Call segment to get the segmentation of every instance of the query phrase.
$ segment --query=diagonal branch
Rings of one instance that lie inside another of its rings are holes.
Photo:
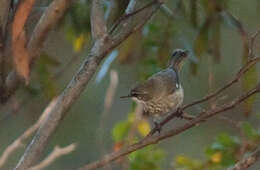
[[[203,102],[213,98],[214,97],[215,97],[222,92],[231,86],[239,81],[242,75],[243,75],[254,65],[259,61],[260,61],[260,57],[257,57],[250,59],[245,65],[240,68],[240,70],[239,70],[234,78],[224,86],[214,92],[213,93],[206,96],[201,99],[195,101],[191,103],[184,106],[183,105],[183,110],[184,110],[190,107]]]
[[[35,124],[34,124],[29,128],[19,137],[6,148],[0,157],[0,170],[3,167],[6,162],[13,152],[17,151],[16,150],[24,145],[24,141],[30,137],[39,127],[41,123],[42,123],[44,119],[46,119],[48,114],[52,107],[54,107],[56,104],[57,100],[55,97],[45,109],[41,116]]]
[[[6,68],[6,57],[4,54],[5,47],[6,45],[6,32],[10,14],[11,4],[11,0],[6,0],[4,1],[0,1],[0,94],[3,94],[4,88],[4,83],[6,75],[5,76]],[[1,101],[1,96],[0,99]]]
[[[107,26],[104,17],[104,12],[102,7],[103,7],[101,3],[103,2],[100,0],[94,0],[92,1],[91,18],[91,25],[92,37],[94,40],[99,39],[104,36],[106,36],[107,32]]]
[[[228,168],[228,170],[244,170],[248,168],[254,164],[255,162],[259,160],[260,156],[260,149],[258,149],[258,150],[254,152],[254,153],[242,160],[236,163],[234,167]]]
[[[243,75],[253,66],[258,62],[260,62],[260,55],[259,57],[251,58],[250,59],[244,66],[242,66],[236,74],[235,77],[231,80],[225,85],[214,92],[203,97],[203,98],[196,100],[193,102],[189,104],[185,105],[176,111],[172,113],[163,120],[160,124],[161,127],[174,118],[183,113],[183,109],[184,110],[195,105],[209,100],[215,97],[225,90],[230,87],[234,84],[238,82]],[[148,136],[150,136],[154,134],[157,130],[156,127],[152,129]]]
[[[141,16],[138,16],[143,19],[130,25],[135,18],[136,17],[131,17],[125,21],[123,26],[120,32],[110,38],[104,36],[94,42],[93,46],[90,51],[85,60],[81,66],[78,71],[64,90],[59,96],[56,106],[51,110],[49,115],[46,121],[42,125],[37,132],[30,144],[26,149],[24,154],[17,165],[15,169],[18,170],[23,170],[27,169],[36,163],[40,158],[41,154],[44,150],[50,137],[55,131],[64,117],[66,113],[70,108],[83,91],[94,74],[98,67],[101,62],[108,53],[117,46],[124,40],[132,33],[143,26],[150,18],[159,7],[161,3],[155,3],[151,8],[147,8],[145,13]]]
[[[160,141],[170,137],[178,135],[178,134],[191,128],[198,125],[199,123],[203,123],[206,120],[220,113],[230,110],[251,96],[255,94],[260,92],[260,82],[257,86],[244,94],[238,97],[234,100],[228,103],[215,108],[216,109],[211,109],[200,114],[201,116],[198,117],[180,127],[171,129],[171,130],[163,132],[158,136],[149,136],[146,138],[137,143],[130,146],[122,149],[116,152],[113,152],[102,157],[101,160],[88,164],[78,170],[91,170],[99,168],[104,166],[109,163],[118,159],[146,146],[157,143]]]
[[[128,7],[127,11],[126,12],[122,17],[118,19],[114,25],[112,27],[109,32],[110,34],[114,32],[115,30],[123,20],[125,20],[130,17],[144,11],[145,9],[150,7],[156,3],[157,3],[157,0],[155,0],[151,1],[151,2],[136,10],[133,9],[135,8],[131,8],[135,5],[136,2],[135,1],[131,1],[131,3]]]
[[[42,162],[35,166],[29,169],[30,170],[39,170],[43,169],[48,166],[57,159],[63,156],[63,155],[67,155],[74,151],[76,148],[76,144],[74,143],[72,144],[71,144],[67,146],[62,148],[58,146],[55,146],[53,150]]]

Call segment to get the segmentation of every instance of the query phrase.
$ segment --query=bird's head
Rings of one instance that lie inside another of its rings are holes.
[[[184,62],[184,60],[188,55],[188,50],[187,50],[178,49],[174,50],[168,63],[168,67],[170,67],[176,69],[178,71],[180,70]]]

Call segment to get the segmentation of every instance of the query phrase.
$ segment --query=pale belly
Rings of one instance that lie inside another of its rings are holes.
[[[174,111],[181,106],[182,103],[184,98],[184,93],[182,87],[179,88],[179,89],[172,94],[162,98],[153,100],[150,101],[145,103],[141,102],[143,106],[144,111],[144,115],[151,116],[162,116]]]

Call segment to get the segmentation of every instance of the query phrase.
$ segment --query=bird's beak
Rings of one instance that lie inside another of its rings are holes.
[[[190,52],[188,50],[184,50],[185,56],[184,54],[185,59],[187,57],[189,57]]]
[[[130,95],[126,95],[128,96],[122,96],[119,98],[131,98],[133,96]]]
[[[193,63],[198,64],[198,62],[197,58],[193,55],[193,53],[187,50],[185,50],[186,56],[188,59],[189,60]]]

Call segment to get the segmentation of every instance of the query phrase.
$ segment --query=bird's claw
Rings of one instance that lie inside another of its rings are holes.
[[[155,127],[155,132],[158,132],[160,135],[160,133],[162,129],[162,127],[160,123],[158,122],[154,122],[154,127],[155,125],[154,129]]]
[[[181,118],[183,118],[183,112],[179,107],[176,112],[176,117]]]

